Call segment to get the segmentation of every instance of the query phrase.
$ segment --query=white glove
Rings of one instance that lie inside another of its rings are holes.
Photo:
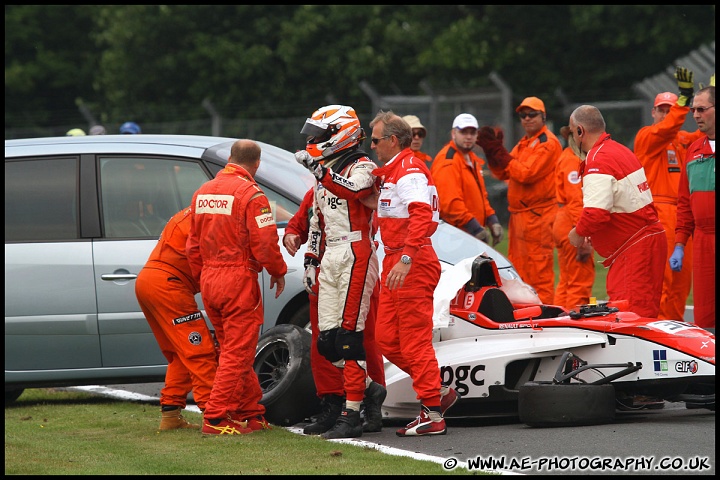
[[[324,176],[325,172],[325,167],[315,160],[312,157],[306,150],[300,150],[294,153],[297,162],[306,168],[319,180]]]
[[[310,294],[315,294],[312,290],[316,283],[316,266],[308,265],[305,269],[303,279],[303,283],[306,291]]]
[[[491,233],[493,240],[492,246],[494,247],[502,241],[503,235],[503,226],[499,223],[495,223],[490,226]]]

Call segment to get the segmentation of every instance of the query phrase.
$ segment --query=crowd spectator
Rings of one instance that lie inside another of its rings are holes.
[[[687,152],[686,162],[680,176],[678,191],[677,217],[674,242],[674,251],[670,258],[669,262],[673,271],[681,271],[684,267],[684,247],[692,235],[694,246],[694,252],[692,264],[693,276],[694,324],[706,328],[715,328],[715,279],[716,263],[715,250],[716,246],[715,231],[716,211],[715,184],[715,89],[713,76],[712,85],[701,89],[695,94],[691,111],[700,131],[704,135],[691,144]]]
[[[187,208],[177,213],[168,221],[147,261],[137,276],[135,287],[137,300],[162,352],[168,363],[164,385],[160,392],[161,420],[159,431],[189,428],[200,428],[200,425],[188,423],[180,413],[185,408],[188,394],[192,391],[194,401],[202,412],[209,398],[217,367],[217,355],[214,339],[195,300],[195,296],[201,289],[192,274],[186,255],[186,244],[191,221],[191,209]]]
[[[318,180],[314,189],[313,214],[310,218],[310,238],[305,255],[305,282],[308,293],[313,294],[312,287],[318,282],[318,352],[342,370],[345,396],[345,404],[333,427],[320,435],[327,439],[362,437],[363,425],[360,415],[361,404],[366,395],[374,396],[370,401],[379,407],[387,394],[385,388],[368,377],[364,342],[366,321],[371,305],[371,297],[379,276],[379,264],[373,236],[373,209],[364,204],[361,200],[373,194],[375,179],[372,173],[376,165],[358,146],[366,137],[353,107],[341,105],[328,105],[317,110],[306,121],[301,131],[307,138],[306,149],[296,152],[296,160],[309,169]],[[324,229],[320,227],[320,215],[323,219]],[[324,232],[324,245],[320,244]]]
[[[611,139],[601,112],[595,106],[583,105],[572,111],[569,123],[571,135],[585,158],[580,170],[583,184],[583,208],[576,225],[568,234],[570,243],[578,248],[589,240],[599,255],[605,257],[603,264],[608,269],[606,289],[610,301],[626,300],[631,311],[645,317],[657,317],[659,310],[667,241],[658,217],[644,170],[636,156],[625,146]]]
[[[106,128],[102,125],[95,125],[89,130],[89,135],[106,135],[107,133]]]
[[[516,109],[525,134],[508,154],[499,131],[490,127],[483,127],[478,135],[477,144],[484,150],[491,172],[495,177],[508,183],[507,199],[510,216],[508,228],[508,257],[522,278],[535,289],[543,303],[552,303],[554,299],[554,244],[552,234],[552,224],[557,212],[554,172],[563,146],[546,125],[546,109],[543,101],[536,97],[526,97]]]
[[[473,152],[476,142],[478,130],[478,122],[472,114],[462,113],[454,119],[451,131],[451,139],[436,155],[431,172],[439,196],[440,206],[440,217],[445,221],[488,243],[491,236],[493,247],[502,240],[503,229],[493,208],[490,203],[482,168],[485,162]]]
[[[427,135],[427,130],[416,115],[407,115],[402,117],[410,126],[412,130],[412,141],[410,147],[415,157],[425,162],[428,169],[431,169],[433,158],[432,156],[421,151],[424,140]]]
[[[693,72],[678,66],[676,73],[680,90],[680,96],[670,92],[662,92],[657,95],[651,113],[653,124],[640,129],[635,137],[634,152],[644,168],[653,197],[658,216],[666,234],[668,245],[667,259],[672,255],[674,245],[677,210],[679,180],[689,145],[703,134],[699,130],[690,133],[681,129],[690,110],[689,103],[693,95]],[[692,285],[692,240],[688,239],[685,249],[687,260],[686,268],[678,272],[674,272],[666,261],[658,318],[680,320],[684,318],[685,307]]]
[[[380,233],[385,251],[381,279],[381,287],[376,329],[376,341],[383,355],[410,376],[413,388],[421,402],[420,415],[395,433],[399,436],[443,435],[448,429],[443,414],[457,401],[457,391],[441,385],[440,370],[433,346],[433,293],[439,281],[441,266],[430,237],[436,231],[439,221],[436,190],[431,175],[424,162],[414,157],[411,149],[412,133],[410,126],[398,115],[380,110],[370,124],[372,129],[371,146],[382,166],[372,172],[383,182],[377,203],[377,215]]]
[[[233,143],[227,165],[215,178],[205,183],[195,192],[191,206],[193,216],[186,246],[187,255],[195,281],[200,285],[203,304],[215,331],[220,350],[219,362],[212,390],[204,412],[202,433],[210,435],[238,435],[271,428],[264,417],[265,407],[261,404],[262,390],[253,368],[254,359],[264,312],[258,275],[264,267],[270,275],[270,288],[276,290],[276,298],[284,291],[287,266],[280,251],[277,229],[269,200],[254,180],[261,161],[261,147],[254,141],[242,139]]]
[[[558,209],[553,225],[553,235],[558,256],[559,280],[555,289],[554,304],[565,307],[568,311],[573,310],[578,310],[578,306],[588,304],[590,299],[595,278],[595,269],[593,248],[588,242],[578,247],[571,245],[567,235],[579,219],[583,206],[582,179],[580,173],[581,160],[578,155],[579,151],[570,132],[570,126],[563,126],[560,130],[561,136],[567,141],[567,147],[562,151],[555,169],[555,180]]]
[[[141,134],[142,132],[140,127],[136,122],[129,121],[122,124],[119,129],[119,134]]]
[[[307,435],[319,435],[331,429],[335,424],[342,410],[345,401],[343,376],[341,371],[317,351],[317,339],[319,334],[318,319],[318,285],[317,278],[309,295],[311,334],[312,338],[310,354],[311,368],[317,394],[321,403],[321,411],[314,420],[303,428],[303,433]],[[363,425],[363,432],[377,432],[382,430],[381,406],[385,396],[376,401],[378,389],[373,382],[385,387],[384,361],[375,342],[375,328],[379,287],[378,281],[370,299],[370,305],[365,324],[363,343],[365,347],[368,377],[374,380],[366,390],[364,402],[365,406],[365,417]],[[283,244],[292,257],[296,254],[301,245],[305,244],[309,237],[310,215],[315,213],[313,209],[314,189],[311,188],[305,195],[297,212],[289,221],[283,237]],[[322,233],[320,243],[320,261],[324,252],[325,241],[324,236],[324,219],[320,213],[319,224]]]

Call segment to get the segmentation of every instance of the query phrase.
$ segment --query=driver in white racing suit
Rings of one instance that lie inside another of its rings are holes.
[[[309,294],[316,280],[315,269],[319,267],[318,320],[319,334],[317,344],[319,353],[343,370],[345,405],[334,426],[322,435],[326,439],[361,437],[363,429],[359,410],[367,389],[370,396],[366,401],[379,408],[386,395],[386,389],[367,377],[365,349],[363,345],[365,324],[371,302],[370,298],[379,276],[379,264],[372,234],[373,209],[364,205],[362,200],[372,194],[375,181],[372,171],[376,166],[358,146],[366,137],[354,109],[348,106],[332,105],[318,109],[306,122],[300,133],[307,136],[306,149],[295,153],[297,161],[310,170],[318,180],[315,186],[313,208],[315,212],[311,217],[308,247],[305,256],[305,283]],[[318,219],[324,217],[325,229],[325,250],[321,257],[321,244],[322,235]]]

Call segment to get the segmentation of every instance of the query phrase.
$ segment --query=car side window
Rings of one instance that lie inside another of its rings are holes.
[[[171,158],[124,157],[112,156],[102,156],[100,160],[100,170],[103,225],[106,238],[139,238],[158,237],[170,217],[178,211],[190,205],[194,191],[210,178],[199,163]]]
[[[78,195],[79,163],[78,158],[51,158],[49,159],[26,159],[5,162],[5,241],[41,242],[48,241],[64,241],[79,239]]]

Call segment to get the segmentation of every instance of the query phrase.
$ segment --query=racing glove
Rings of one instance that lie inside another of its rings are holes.
[[[496,169],[504,169],[512,158],[503,145],[503,141],[504,135],[501,130],[497,131],[491,127],[485,126],[480,129],[475,143],[482,148],[490,166]]]
[[[495,223],[490,225],[491,235],[493,240],[491,245],[494,247],[502,241],[503,237],[503,233],[504,233],[502,225],[499,223]]]
[[[669,264],[672,271],[680,272],[682,268],[683,261],[684,255],[684,246],[680,245],[676,245],[673,252],[669,260]]]
[[[316,283],[316,273],[319,262],[315,259],[311,257],[305,257],[304,262],[305,269],[303,277],[303,283],[304,287],[308,294],[314,294],[313,289]]]
[[[684,107],[688,105],[694,93],[693,72],[683,67],[676,67],[675,78],[676,78],[680,94],[677,101],[677,104]]]
[[[493,247],[502,241],[503,233],[503,229],[496,214],[492,214],[487,219],[487,224],[489,227],[491,236],[493,240],[492,245]]]
[[[319,180],[324,176],[326,169],[322,164],[312,158],[310,154],[305,150],[300,150],[294,153],[297,162],[306,168]]]
[[[487,243],[488,235],[488,234],[485,228],[481,228],[480,230],[476,232],[474,236],[478,239],[482,241]]]

